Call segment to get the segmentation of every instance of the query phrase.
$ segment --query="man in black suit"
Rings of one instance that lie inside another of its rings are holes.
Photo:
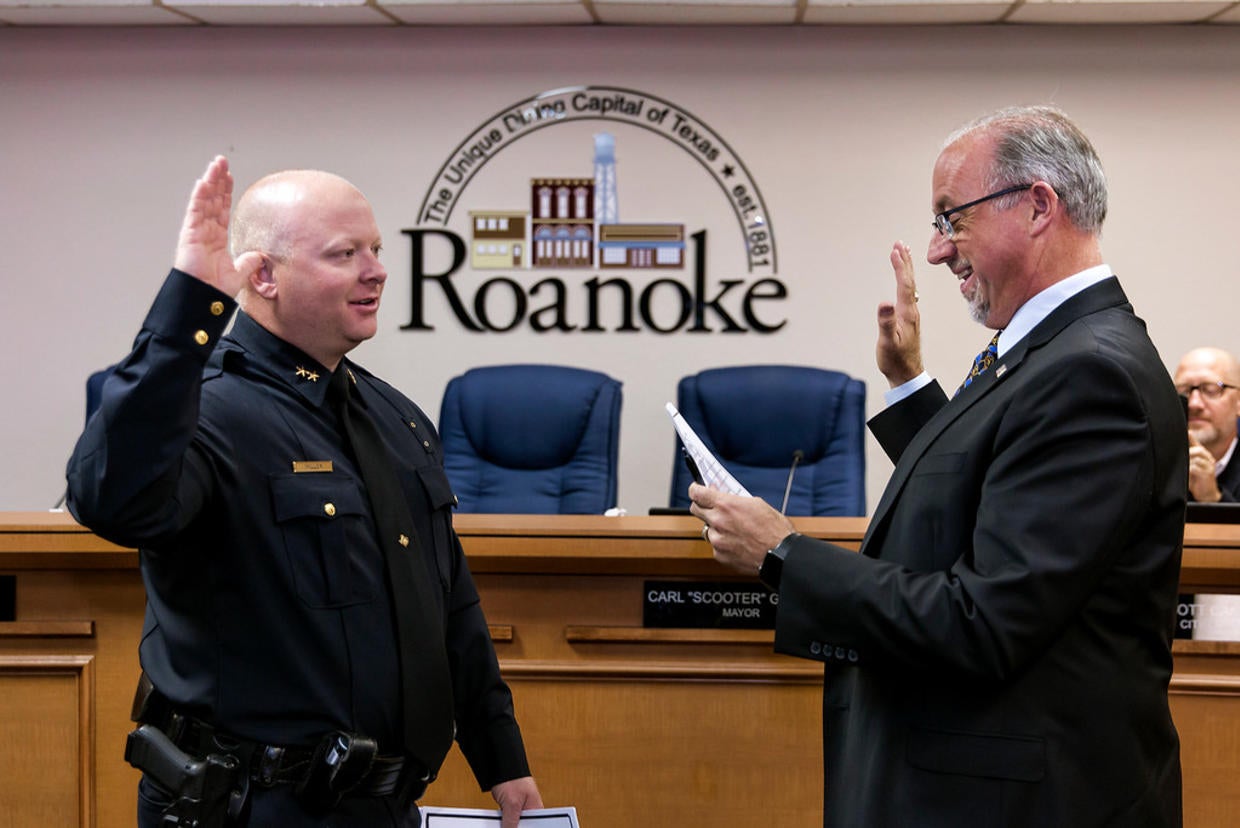
[[[1179,746],[1167,699],[1188,468],[1184,413],[1162,361],[1100,252],[1098,237],[1106,209],[1106,184],[1089,139],[1057,109],[1033,107],[1004,110],[970,124],[949,137],[934,167],[929,262],[949,265],[976,321],[1002,334],[951,399],[922,369],[916,287],[908,247],[893,247],[896,301],[879,305],[878,366],[889,382],[888,407],[869,424],[896,466],[858,553],[796,534],[793,524],[761,501],[693,485],[689,493],[718,559],[779,589],[776,649],[824,663],[825,825],[861,828],[1179,826],[1182,820]]]
[[[1233,355],[1216,347],[1201,347],[1188,352],[1179,362],[1174,375],[1175,388],[1187,401],[1189,447],[1189,492],[1192,500],[1205,503],[1220,502],[1236,502],[1240,497],[1240,461],[1233,461],[1237,438],[1237,419],[1240,415],[1240,366]]]

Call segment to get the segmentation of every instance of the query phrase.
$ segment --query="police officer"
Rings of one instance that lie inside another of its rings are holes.
[[[176,251],[175,262],[129,353],[105,384],[99,410],[89,421],[68,465],[68,506],[77,520],[112,542],[138,547],[148,603],[140,653],[145,679],[135,716],[166,733],[178,749],[197,760],[223,755],[237,770],[225,803],[228,814],[192,815],[206,824],[302,826],[419,826],[415,801],[433,777],[454,735],[481,786],[493,794],[511,828],[522,810],[542,806],[469,569],[451,523],[452,498],[433,425],[413,402],[345,357],[352,348],[373,336],[387,273],[379,260],[380,234],[368,201],[351,183],[323,171],[284,171],[261,179],[241,197],[230,226],[232,179],[226,159],[217,156],[193,188]],[[328,387],[351,398],[378,431],[415,530],[399,540],[434,597],[428,602],[438,660],[412,655],[403,637],[368,484]],[[402,684],[402,659],[409,673],[448,689],[435,703],[450,711],[441,726],[448,743],[414,756],[406,734],[411,694]],[[145,773],[139,788],[139,825],[154,827],[176,812],[179,794]]]

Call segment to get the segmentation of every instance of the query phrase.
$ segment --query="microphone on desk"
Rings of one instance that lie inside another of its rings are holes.
[[[793,453],[793,458],[787,479],[780,512],[782,515],[786,512],[795,471],[799,463],[804,458],[804,452],[798,448]]]

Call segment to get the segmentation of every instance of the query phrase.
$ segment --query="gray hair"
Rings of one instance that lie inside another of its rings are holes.
[[[1022,106],[1002,109],[961,127],[946,140],[945,147],[971,133],[979,131],[993,132],[996,138],[995,151],[989,178],[989,189],[998,190],[1008,186],[1044,181],[1054,189],[1074,225],[1081,230],[1096,235],[1100,234],[1107,210],[1107,186],[1100,159],[1088,138],[1063,112],[1053,106]],[[997,206],[1010,206],[1020,195],[999,198]]]

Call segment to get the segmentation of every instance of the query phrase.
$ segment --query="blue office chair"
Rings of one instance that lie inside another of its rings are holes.
[[[710,450],[751,494],[761,497],[776,508],[781,508],[789,475],[798,452],[786,513],[790,515],[864,516],[865,512],[865,384],[840,372],[809,367],[778,365],[756,365],[719,368],[684,377],[678,384],[677,408]],[[669,506],[676,508],[689,506],[687,488],[691,480],[677,440]]]
[[[118,365],[114,364],[89,374],[86,384],[85,420],[89,421],[90,417],[98,408],[101,402],[103,383]],[[67,489],[51,509],[59,510],[63,507],[67,497]],[[3,620],[3,586],[2,579],[0,579],[0,620]]]
[[[444,449],[445,467],[462,512],[493,513],[599,514],[616,505],[621,383],[600,372],[562,366],[524,364],[474,368],[450,380],[445,390],[439,423]]]

